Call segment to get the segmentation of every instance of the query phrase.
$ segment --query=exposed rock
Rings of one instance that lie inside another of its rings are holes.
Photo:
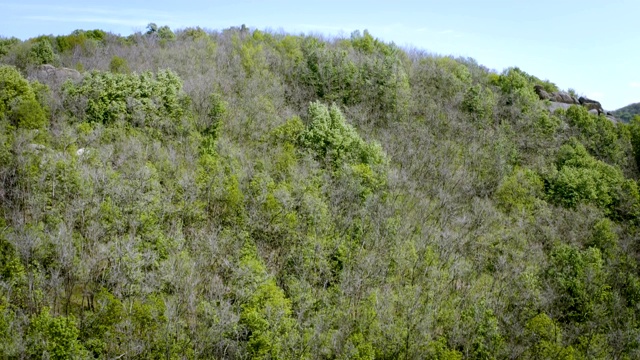
[[[604,113],[604,111],[600,103],[597,101],[583,97],[581,97],[578,99],[581,105],[585,107],[589,110],[597,110],[598,114],[600,114]]]
[[[565,92],[559,92],[547,93],[541,85],[535,85],[534,90],[541,100],[549,100],[555,102],[569,104],[577,104],[579,103],[577,99],[569,94]]]
[[[536,94],[538,95],[541,100],[551,100],[551,95],[547,92],[544,89],[541,85],[535,85],[534,89],[535,89]]]
[[[562,109],[566,110],[572,106],[574,104],[570,104],[558,102],[550,102],[550,105],[549,103],[548,108],[551,113],[556,112],[554,111],[558,109]]]
[[[582,105],[590,111],[594,110],[596,111],[598,115],[604,113],[604,111],[599,103],[583,103]]]
[[[536,93],[541,100],[550,100],[549,110],[552,112],[559,108],[568,109],[570,105],[577,104],[581,105],[591,112],[598,115],[602,114],[611,115],[611,113],[605,113],[601,105],[598,101],[583,97],[577,99],[566,92],[562,92],[562,91],[550,93],[546,92],[541,85],[535,85],[534,88]],[[563,106],[559,104],[564,104],[569,106]]]
[[[555,95],[562,100],[558,102],[561,102],[569,104],[579,104],[579,101],[574,97],[569,94],[570,93],[564,92],[559,92],[555,93]]]
[[[41,82],[49,84],[54,83],[61,83],[69,79],[75,82],[80,81],[83,77],[81,73],[76,70],[68,68],[57,68],[49,64],[45,64],[36,68],[30,77]]]

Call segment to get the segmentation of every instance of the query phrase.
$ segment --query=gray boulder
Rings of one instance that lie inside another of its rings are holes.
[[[574,97],[569,94],[570,93],[564,92],[558,92],[554,94],[561,99],[560,103],[561,102],[568,104],[579,104],[579,101]]]
[[[56,83],[61,83],[69,79],[75,82],[80,81],[83,77],[81,73],[76,70],[68,68],[60,67],[62,68],[57,68],[49,64],[45,64],[38,67],[31,73],[30,78],[37,80],[41,82],[49,84]]]
[[[554,101],[552,98],[551,94],[545,91],[543,87],[539,85],[535,85],[534,90],[541,100],[550,100]]]
[[[567,110],[570,106],[571,108],[572,104],[563,103],[559,102],[550,102],[548,106],[548,108],[551,113],[555,112],[555,110],[560,109]]]
[[[577,104],[579,103],[577,99],[566,92],[556,92],[550,93],[545,91],[541,85],[535,85],[534,90],[541,100],[549,100],[553,102],[563,103],[568,104]]]
[[[599,116],[600,113],[601,114],[605,113],[600,103],[597,101],[585,97],[581,97],[578,99],[580,104],[589,110],[596,110]]]

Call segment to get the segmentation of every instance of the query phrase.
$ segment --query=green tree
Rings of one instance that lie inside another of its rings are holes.
[[[39,315],[31,319],[27,338],[28,346],[27,351],[30,356],[37,357],[49,357],[53,359],[66,359],[76,357],[83,357],[87,355],[86,350],[78,340],[79,331],[74,317],[54,317],[50,315],[49,310],[46,308],[41,311]]]
[[[57,57],[53,49],[51,42],[48,38],[42,38],[33,43],[27,55],[27,59],[28,63],[32,65],[53,64],[57,61]]]
[[[109,66],[110,71],[113,73],[119,73],[126,74],[130,73],[130,70],[126,60],[125,59],[118,56],[114,56],[111,60]]]
[[[12,126],[20,128],[33,129],[44,128],[48,123],[46,112],[36,98],[36,93],[31,85],[15,68],[5,65],[0,67],[0,119],[5,118]]]

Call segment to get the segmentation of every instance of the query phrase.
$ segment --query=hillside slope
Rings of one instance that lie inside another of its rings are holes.
[[[365,31],[346,38],[327,39],[238,28],[207,32],[195,27],[174,32],[166,26],[124,37],[96,30],[22,40],[0,40],[0,339],[2,358],[300,358],[525,359],[640,358],[639,190],[640,124],[614,123],[577,105],[551,113],[533,90],[538,84],[551,93],[558,88],[515,67],[495,74],[471,59],[434,56],[381,42]]]
[[[640,115],[640,103],[634,103],[614,111],[614,115],[619,118],[623,121],[629,123],[636,115]]]

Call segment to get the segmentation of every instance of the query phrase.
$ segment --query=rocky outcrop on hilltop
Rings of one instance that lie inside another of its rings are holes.
[[[597,115],[605,113],[600,103],[600,102],[584,97],[580,97],[578,100],[581,105],[585,107],[589,110],[595,110],[599,113]]]
[[[544,90],[544,88],[540,85],[535,85],[535,91],[541,100],[548,100],[554,102],[568,104],[579,104],[579,100],[573,96],[566,92],[559,91],[550,93]]]
[[[534,89],[536,93],[541,100],[547,100],[550,102],[548,106],[549,110],[552,112],[560,108],[567,110],[572,105],[581,105],[591,112],[597,115],[603,114],[612,121],[617,121],[612,113],[604,111],[600,102],[586,97],[580,97],[577,99],[569,93],[560,91],[556,92],[548,92],[540,85],[535,85]]]

